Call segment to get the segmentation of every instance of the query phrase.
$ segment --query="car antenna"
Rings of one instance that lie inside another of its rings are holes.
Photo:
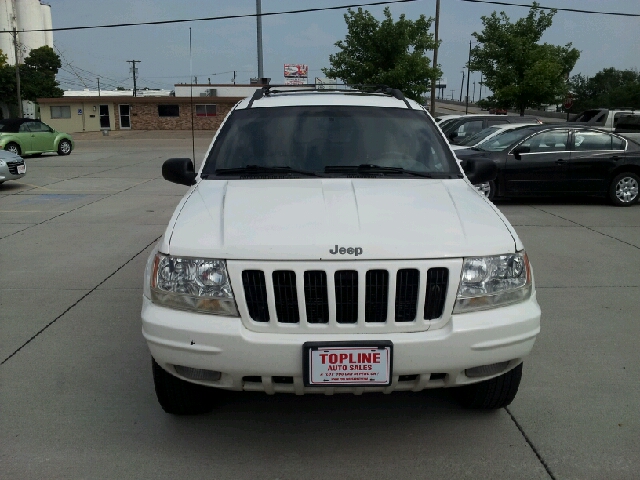
[[[192,56],[192,30],[189,26],[189,44],[190,66],[190,100],[191,122],[192,144],[192,152],[194,169],[196,168],[195,151],[195,141],[194,122],[193,99],[193,89]]]

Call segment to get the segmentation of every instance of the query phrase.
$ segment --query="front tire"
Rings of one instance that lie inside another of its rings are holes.
[[[475,185],[476,189],[482,193],[485,197],[492,201],[495,197],[496,189],[495,181],[490,181],[485,183]]]
[[[196,415],[210,412],[213,408],[214,393],[214,389],[182,380],[166,371],[152,358],[152,368],[156,394],[158,401],[165,412],[170,414],[179,415]]]
[[[639,196],[640,177],[636,174],[631,172],[623,172],[616,176],[612,181],[609,187],[609,197],[612,203],[616,206],[630,206],[638,202]]]
[[[21,155],[21,151],[20,147],[17,143],[11,142],[5,146],[5,150],[15,154],[17,155]]]
[[[502,408],[507,406],[513,401],[518,390],[522,375],[522,362],[517,367],[497,377],[477,383],[458,388],[458,392],[460,402],[465,408],[490,410]]]
[[[71,152],[72,148],[71,143],[67,140],[61,140],[59,144],[58,149],[57,151],[58,155],[69,155]]]

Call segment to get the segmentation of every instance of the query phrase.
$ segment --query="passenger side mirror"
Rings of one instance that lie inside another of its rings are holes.
[[[521,160],[521,154],[530,153],[531,149],[529,146],[525,146],[521,145],[515,148],[512,152],[516,160]]]
[[[469,159],[461,161],[461,166],[469,181],[473,184],[485,183],[490,181],[495,180],[498,171],[497,166],[493,161],[484,159]]]
[[[164,179],[173,183],[190,186],[194,185],[196,182],[196,174],[192,160],[188,158],[173,158],[165,161],[162,166],[162,175]]]

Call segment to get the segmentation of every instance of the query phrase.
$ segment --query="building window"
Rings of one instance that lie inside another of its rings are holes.
[[[158,105],[158,113],[159,117],[180,117],[180,112],[179,105],[175,104],[176,105]]]
[[[53,119],[66,119],[71,118],[71,113],[70,106],[52,106],[50,107],[51,117]]]
[[[195,105],[195,112],[196,116],[201,117],[208,117],[217,115],[217,105],[213,104],[207,104],[205,105]]]

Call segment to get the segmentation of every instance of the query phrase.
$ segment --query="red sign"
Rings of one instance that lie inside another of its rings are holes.
[[[570,110],[573,105],[573,97],[569,92],[566,97],[563,105],[566,110]]]

